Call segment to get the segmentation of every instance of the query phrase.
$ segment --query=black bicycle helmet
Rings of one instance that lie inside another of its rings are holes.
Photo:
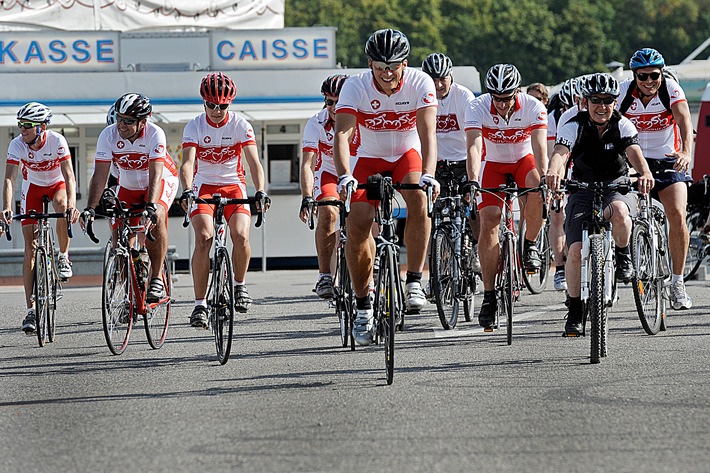
[[[618,82],[614,77],[607,73],[596,73],[589,76],[584,87],[584,97],[589,97],[593,95],[610,95],[618,98],[620,91]]]
[[[422,71],[424,72],[434,79],[443,79],[451,74],[453,66],[451,59],[442,53],[436,52],[428,55],[422,63]]]
[[[388,28],[375,31],[368,39],[365,46],[365,53],[371,60],[388,63],[395,63],[404,61],[408,56],[410,52],[410,45],[408,39],[402,32]]]
[[[321,88],[321,94],[325,96],[330,96],[334,97],[339,95],[345,81],[349,76],[344,74],[338,74],[336,75],[332,75],[326,78],[323,82]]]
[[[489,69],[486,75],[485,85],[488,92],[499,95],[511,94],[517,90],[521,83],[521,76],[517,68],[511,64],[496,64]]]
[[[115,103],[115,114],[127,116],[140,120],[149,117],[152,113],[152,106],[149,98],[143,95],[135,93],[127,93],[120,97]]]

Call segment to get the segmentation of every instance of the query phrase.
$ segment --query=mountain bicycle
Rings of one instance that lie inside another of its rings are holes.
[[[50,198],[44,196],[42,200],[43,204],[43,209],[41,213],[32,210],[25,214],[12,216],[13,220],[36,219],[37,232],[36,247],[34,254],[33,285],[32,294],[35,310],[36,336],[40,347],[44,347],[47,342],[53,342],[56,334],[56,309],[57,301],[63,297],[61,283],[67,280],[59,278],[54,237],[49,221],[51,219],[66,219],[69,238],[73,237],[70,212],[49,213]],[[6,227],[8,241],[11,240],[10,227]]]
[[[256,227],[260,227],[264,220],[263,213],[264,203],[263,199],[258,200],[253,197],[244,199],[222,197],[221,194],[213,194],[211,198],[187,197],[187,210],[183,224],[184,228],[190,225],[190,215],[196,204],[201,203],[214,206],[213,220],[214,226],[213,240],[214,248],[211,259],[211,276],[206,297],[208,314],[208,328],[211,327],[213,333],[217,358],[221,365],[226,364],[230,356],[233,338],[234,322],[234,285],[232,260],[226,244],[228,225],[224,217],[224,213],[226,205],[250,205],[257,215]]]
[[[103,329],[108,348],[115,355],[121,355],[127,347],[132,329],[139,316],[143,317],[145,331],[149,345],[154,349],[160,349],[165,341],[170,320],[172,300],[172,279],[167,258],[163,259],[161,277],[166,294],[158,302],[146,303],[146,296],[151,274],[150,259],[143,243],[145,237],[152,239],[150,232],[146,233],[144,224],[139,221],[143,216],[144,204],[135,205],[129,208],[120,200],[112,189],[105,189],[101,198],[105,213],[96,217],[110,218],[115,227],[116,241],[109,239],[106,245],[106,260],[103,271],[102,294],[102,319]],[[93,231],[93,220],[88,220],[86,228],[87,233],[94,243],[100,243]]]

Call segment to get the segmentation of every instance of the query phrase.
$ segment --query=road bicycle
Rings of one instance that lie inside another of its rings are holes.
[[[56,334],[56,311],[57,301],[63,297],[61,283],[67,280],[59,277],[56,256],[56,250],[53,232],[49,223],[49,219],[66,219],[69,238],[73,236],[70,213],[66,212],[56,213],[49,213],[50,198],[43,196],[43,209],[41,213],[32,210],[25,214],[13,216],[13,220],[37,219],[36,225],[37,231],[36,248],[34,254],[33,286],[31,299],[34,303],[35,313],[36,333],[38,341],[40,347],[44,347],[47,342],[53,342]],[[8,240],[12,239],[9,226],[6,226],[6,235]]]
[[[307,203],[308,225],[312,231],[315,227],[315,207],[334,206],[339,209],[339,226],[338,239],[335,251],[335,258],[336,264],[333,283],[334,294],[331,302],[334,307],[339,323],[341,341],[342,347],[350,346],[352,350],[356,349],[352,332],[352,325],[355,315],[355,299],[346,258],[345,247],[347,242],[346,225],[346,215],[344,202],[337,200],[323,200],[319,201],[311,200]]]
[[[183,224],[184,228],[190,225],[190,215],[196,204],[200,203],[214,206],[213,218],[214,230],[214,250],[211,257],[211,276],[206,297],[208,316],[208,330],[211,326],[214,339],[218,362],[222,365],[226,364],[229,358],[232,346],[234,325],[234,284],[232,260],[226,244],[228,225],[224,217],[224,213],[226,205],[249,205],[257,216],[256,227],[260,227],[264,221],[263,214],[264,203],[263,199],[248,198],[242,199],[221,197],[221,194],[213,194],[211,198],[187,197],[187,210]]]
[[[511,174],[506,174],[506,184],[491,188],[478,188],[472,189],[492,195],[503,202],[503,222],[500,226],[500,252],[499,263],[496,275],[495,288],[498,301],[498,310],[493,328],[486,328],[485,331],[490,332],[499,327],[499,318],[502,313],[506,319],[506,340],[508,345],[512,345],[514,305],[520,300],[523,281],[521,261],[514,217],[514,200],[532,192],[540,192],[542,196],[542,218],[547,219],[547,211],[546,196],[547,188],[544,184],[536,187],[519,187]]]
[[[108,348],[115,355],[121,355],[127,347],[134,324],[142,316],[148,342],[152,349],[160,349],[166,338],[170,319],[172,302],[172,279],[167,258],[163,259],[161,277],[166,294],[157,302],[146,302],[146,295],[150,281],[151,269],[147,251],[143,243],[145,237],[152,239],[150,232],[146,233],[144,224],[140,222],[143,216],[145,204],[132,205],[129,209],[124,202],[120,201],[113,189],[105,189],[101,197],[104,213],[96,216],[110,219],[115,230],[116,241],[109,239],[106,245],[102,287],[102,319],[103,329]],[[87,233],[94,243],[100,243],[93,231],[93,220],[88,220],[86,227]]]
[[[380,228],[376,241],[375,263],[379,269],[376,274],[373,314],[375,331],[373,341],[376,345],[383,341],[387,384],[392,385],[394,373],[394,350],[395,330],[404,330],[404,317],[405,313],[403,284],[400,276],[399,265],[400,250],[396,230],[396,216],[394,212],[395,191],[408,190],[424,190],[417,184],[393,183],[391,176],[376,174],[369,177],[366,184],[358,184],[358,189],[365,189],[368,201],[376,201],[375,220]],[[428,212],[431,216],[431,186],[427,189]],[[349,211],[351,189],[348,189],[348,196],[345,202],[345,212]]]
[[[443,328],[447,330],[456,328],[461,305],[463,305],[465,321],[470,321],[476,287],[476,278],[472,265],[473,251],[473,237],[468,217],[468,204],[459,192],[459,183],[448,161],[438,161],[437,166],[437,177],[443,185],[442,195],[434,202],[432,216],[432,235],[430,245],[430,286],[433,293],[438,315]]]
[[[650,335],[654,335],[665,328],[665,314],[670,298],[670,286],[671,278],[670,251],[668,245],[668,227],[664,212],[659,205],[652,204],[651,194],[639,195],[639,216],[635,219],[632,232],[631,247],[634,259],[635,275],[632,281],[635,302],[641,323],[645,331]]]
[[[523,271],[521,273],[523,281],[531,294],[539,294],[545,289],[549,277],[551,264],[553,257],[552,248],[550,244],[549,235],[551,222],[548,218],[544,220],[543,225],[535,243],[539,251],[541,262],[541,266],[539,270],[533,272]],[[520,228],[518,234],[524,236],[526,231],[526,222],[524,218],[520,219]],[[523,254],[524,238],[518,238],[518,250],[519,254]]]
[[[586,324],[590,323],[590,362],[595,364],[608,355],[608,308],[612,307],[617,298],[617,286],[615,274],[615,245],[612,235],[612,224],[604,219],[604,197],[608,192],[628,193],[631,189],[630,182],[587,182],[571,180],[563,184],[570,194],[581,191],[592,191],[592,211],[589,219],[583,223],[582,232],[581,265],[581,297],[583,304],[583,331],[582,335],[586,335]],[[564,336],[576,336],[570,334]]]

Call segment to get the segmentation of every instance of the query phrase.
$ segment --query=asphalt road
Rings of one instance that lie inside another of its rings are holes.
[[[483,333],[472,323],[461,323],[455,331],[442,331],[432,306],[407,319],[407,328],[396,340],[396,372],[393,386],[386,386],[382,346],[351,350],[340,348],[337,323],[332,311],[310,292],[316,277],[314,270],[249,273],[250,290],[256,302],[248,314],[239,317],[232,359],[222,367],[216,361],[210,333],[190,328],[187,321],[192,305],[191,279],[182,273],[176,283],[173,322],[164,348],[152,351],[139,324],[124,355],[112,356],[101,333],[100,288],[68,288],[60,302],[57,341],[44,348],[18,330],[23,316],[21,287],[0,287],[4,315],[0,321],[0,472],[111,472],[164,471],[177,472],[337,472],[360,471],[434,472],[481,471],[532,472],[568,471],[573,472],[701,472],[710,470],[710,295],[703,280],[688,284],[696,307],[686,312],[669,312],[668,331],[652,337],[642,331],[628,286],[621,291],[621,301],[611,314],[610,355],[598,365],[589,365],[589,338],[561,338],[564,312],[561,295],[550,290],[536,297],[525,293],[518,309],[513,346],[506,346],[504,332]]]

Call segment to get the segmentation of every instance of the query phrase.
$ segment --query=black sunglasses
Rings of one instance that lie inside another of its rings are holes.
[[[642,73],[638,72],[640,73],[636,73],[636,77],[640,80],[642,81],[646,81],[649,77],[654,81],[659,79],[662,73],[658,72],[648,73]]]
[[[602,104],[609,105],[613,104],[616,99],[615,97],[606,97],[604,98],[596,96],[591,96],[587,99],[593,104],[597,104],[595,105]]]
[[[490,94],[493,101],[500,103],[507,103],[515,99],[516,94],[511,95],[502,97]]]
[[[338,103],[338,100],[329,99],[325,99],[325,104],[328,106],[332,106]]]
[[[126,118],[119,116],[117,116],[116,119],[117,123],[120,122],[121,122],[127,125],[133,125],[139,120],[131,118]]]
[[[204,104],[208,109],[213,110],[218,107],[219,107],[220,110],[226,110],[229,106],[231,104],[216,104],[206,101],[205,100]]]

